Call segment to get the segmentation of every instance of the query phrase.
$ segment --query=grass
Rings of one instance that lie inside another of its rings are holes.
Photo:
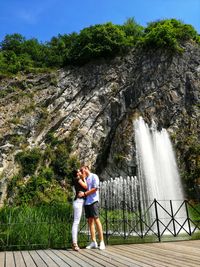
[[[73,221],[73,216],[72,205],[69,203],[53,203],[35,206],[28,206],[24,205],[12,207],[6,206],[0,210],[0,250],[36,249],[55,248],[66,248],[71,246],[71,229]],[[123,217],[123,212],[119,210],[109,211],[107,212],[102,208],[100,218],[103,226],[106,243],[111,244],[123,244],[136,243],[157,242],[159,241],[158,236],[150,231],[144,236],[140,236],[140,224],[133,214],[128,213],[124,222]],[[185,232],[175,237],[170,234],[165,234],[161,236],[161,241],[172,241],[194,239],[200,239],[199,222],[194,232],[191,236]],[[84,214],[83,214],[79,229],[80,229],[78,238],[80,247],[84,247],[89,240],[89,233],[87,223]],[[191,220],[199,220],[199,215],[200,205],[198,204],[194,206],[189,206],[189,212]],[[124,236],[124,228],[129,233]]]
[[[0,215],[0,249],[10,249],[14,247],[17,249],[23,248],[30,249],[35,247],[39,248],[58,247],[64,247],[68,246],[71,241],[72,210],[70,206],[66,204],[56,204],[52,205],[43,205],[35,207],[22,206],[16,207],[6,207],[1,210]]]

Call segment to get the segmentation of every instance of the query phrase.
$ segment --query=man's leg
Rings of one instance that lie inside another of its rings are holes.
[[[89,216],[88,221],[89,227],[91,236],[91,240],[92,242],[85,248],[88,249],[98,248],[98,245],[96,241],[95,227],[94,218],[90,217]]]
[[[92,217],[88,218],[88,222],[91,236],[91,240],[95,242],[96,242],[95,228],[94,219],[95,218],[90,218]]]
[[[103,235],[103,231],[101,222],[99,218],[94,218],[95,224],[96,224],[99,237],[99,240],[100,242],[104,240]]]
[[[105,249],[105,245],[103,235],[102,225],[99,218],[95,218],[95,224],[96,224],[99,236],[99,242],[100,240],[99,248],[100,250],[104,250]]]

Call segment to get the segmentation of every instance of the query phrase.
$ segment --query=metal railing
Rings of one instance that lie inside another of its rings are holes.
[[[140,238],[145,242],[149,241],[156,242],[177,238],[184,239],[196,238],[200,239],[200,209],[199,204],[195,205],[190,203],[188,200],[180,201],[171,200],[167,201],[158,201],[155,199],[152,201],[147,201],[144,206],[144,201],[138,201],[138,202],[134,210],[123,200],[117,211],[109,208],[105,200],[103,212],[105,235],[107,243],[111,242],[120,238],[120,242],[141,242]]]
[[[109,206],[107,201],[101,204],[101,212],[100,217],[103,227],[106,244],[146,242],[158,242],[168,240],[180,239],[184,240],[194,238],[200,239],[200,204],[192,204],[189,200],[179,201],[159,201],[155,199],[152,201],[138,201],[133,207],[124,201],[122,201],[117,209]],[[71,229],[73,221],[73,213],[71,204],[55,203],[32,207],[25,206],[15,207],[3,207],[0,211],[0,249],[4,250],[46,248],[66,248],[71,246]],[[89,232],[87,222],[83,213],[80,225],[79,232],[79,245],[84,247],[89,240]]]

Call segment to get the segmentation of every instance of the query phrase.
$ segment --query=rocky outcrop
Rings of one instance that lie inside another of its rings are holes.
[[[125,56],[117,57],[110,61],[103,60],[91,63],[81,67],[71,67],[46,74],[37,74],[19,75],[14,78],[2,80],[0,90],[1,95],[0,102],[0,169],[3,176],[8,167],[8,163],[13,162],[13,155],[22,148],[38,146],[44,147],[47,134],[52,131],[59,138],[69,135],[71,131],[75,131],[74,152],[82,162],[91,164],[102,180],[121,175],[135,175],[136,169],[133,124],[134,119],[141,115],[149,124],[153,118],[159,128],[165,127],[173,138],[174,145],[187,134],[185,130],[190,128],[189,133],[195,135],[199,143],[200,99],[200,47],[188,42],[184,47],[185,53],[171,56],[168,52],[158,51],[148,51],[134,50]]]

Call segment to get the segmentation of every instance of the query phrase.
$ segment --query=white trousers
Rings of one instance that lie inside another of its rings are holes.
[[[81,218],[84,202],[84,199],[76,198],[78,199],[74,200],[73,204],[73,208],[74,218],[72,228],[72,241],[73,243],[77,243],[78,237],[78,231],[79,225]]]

